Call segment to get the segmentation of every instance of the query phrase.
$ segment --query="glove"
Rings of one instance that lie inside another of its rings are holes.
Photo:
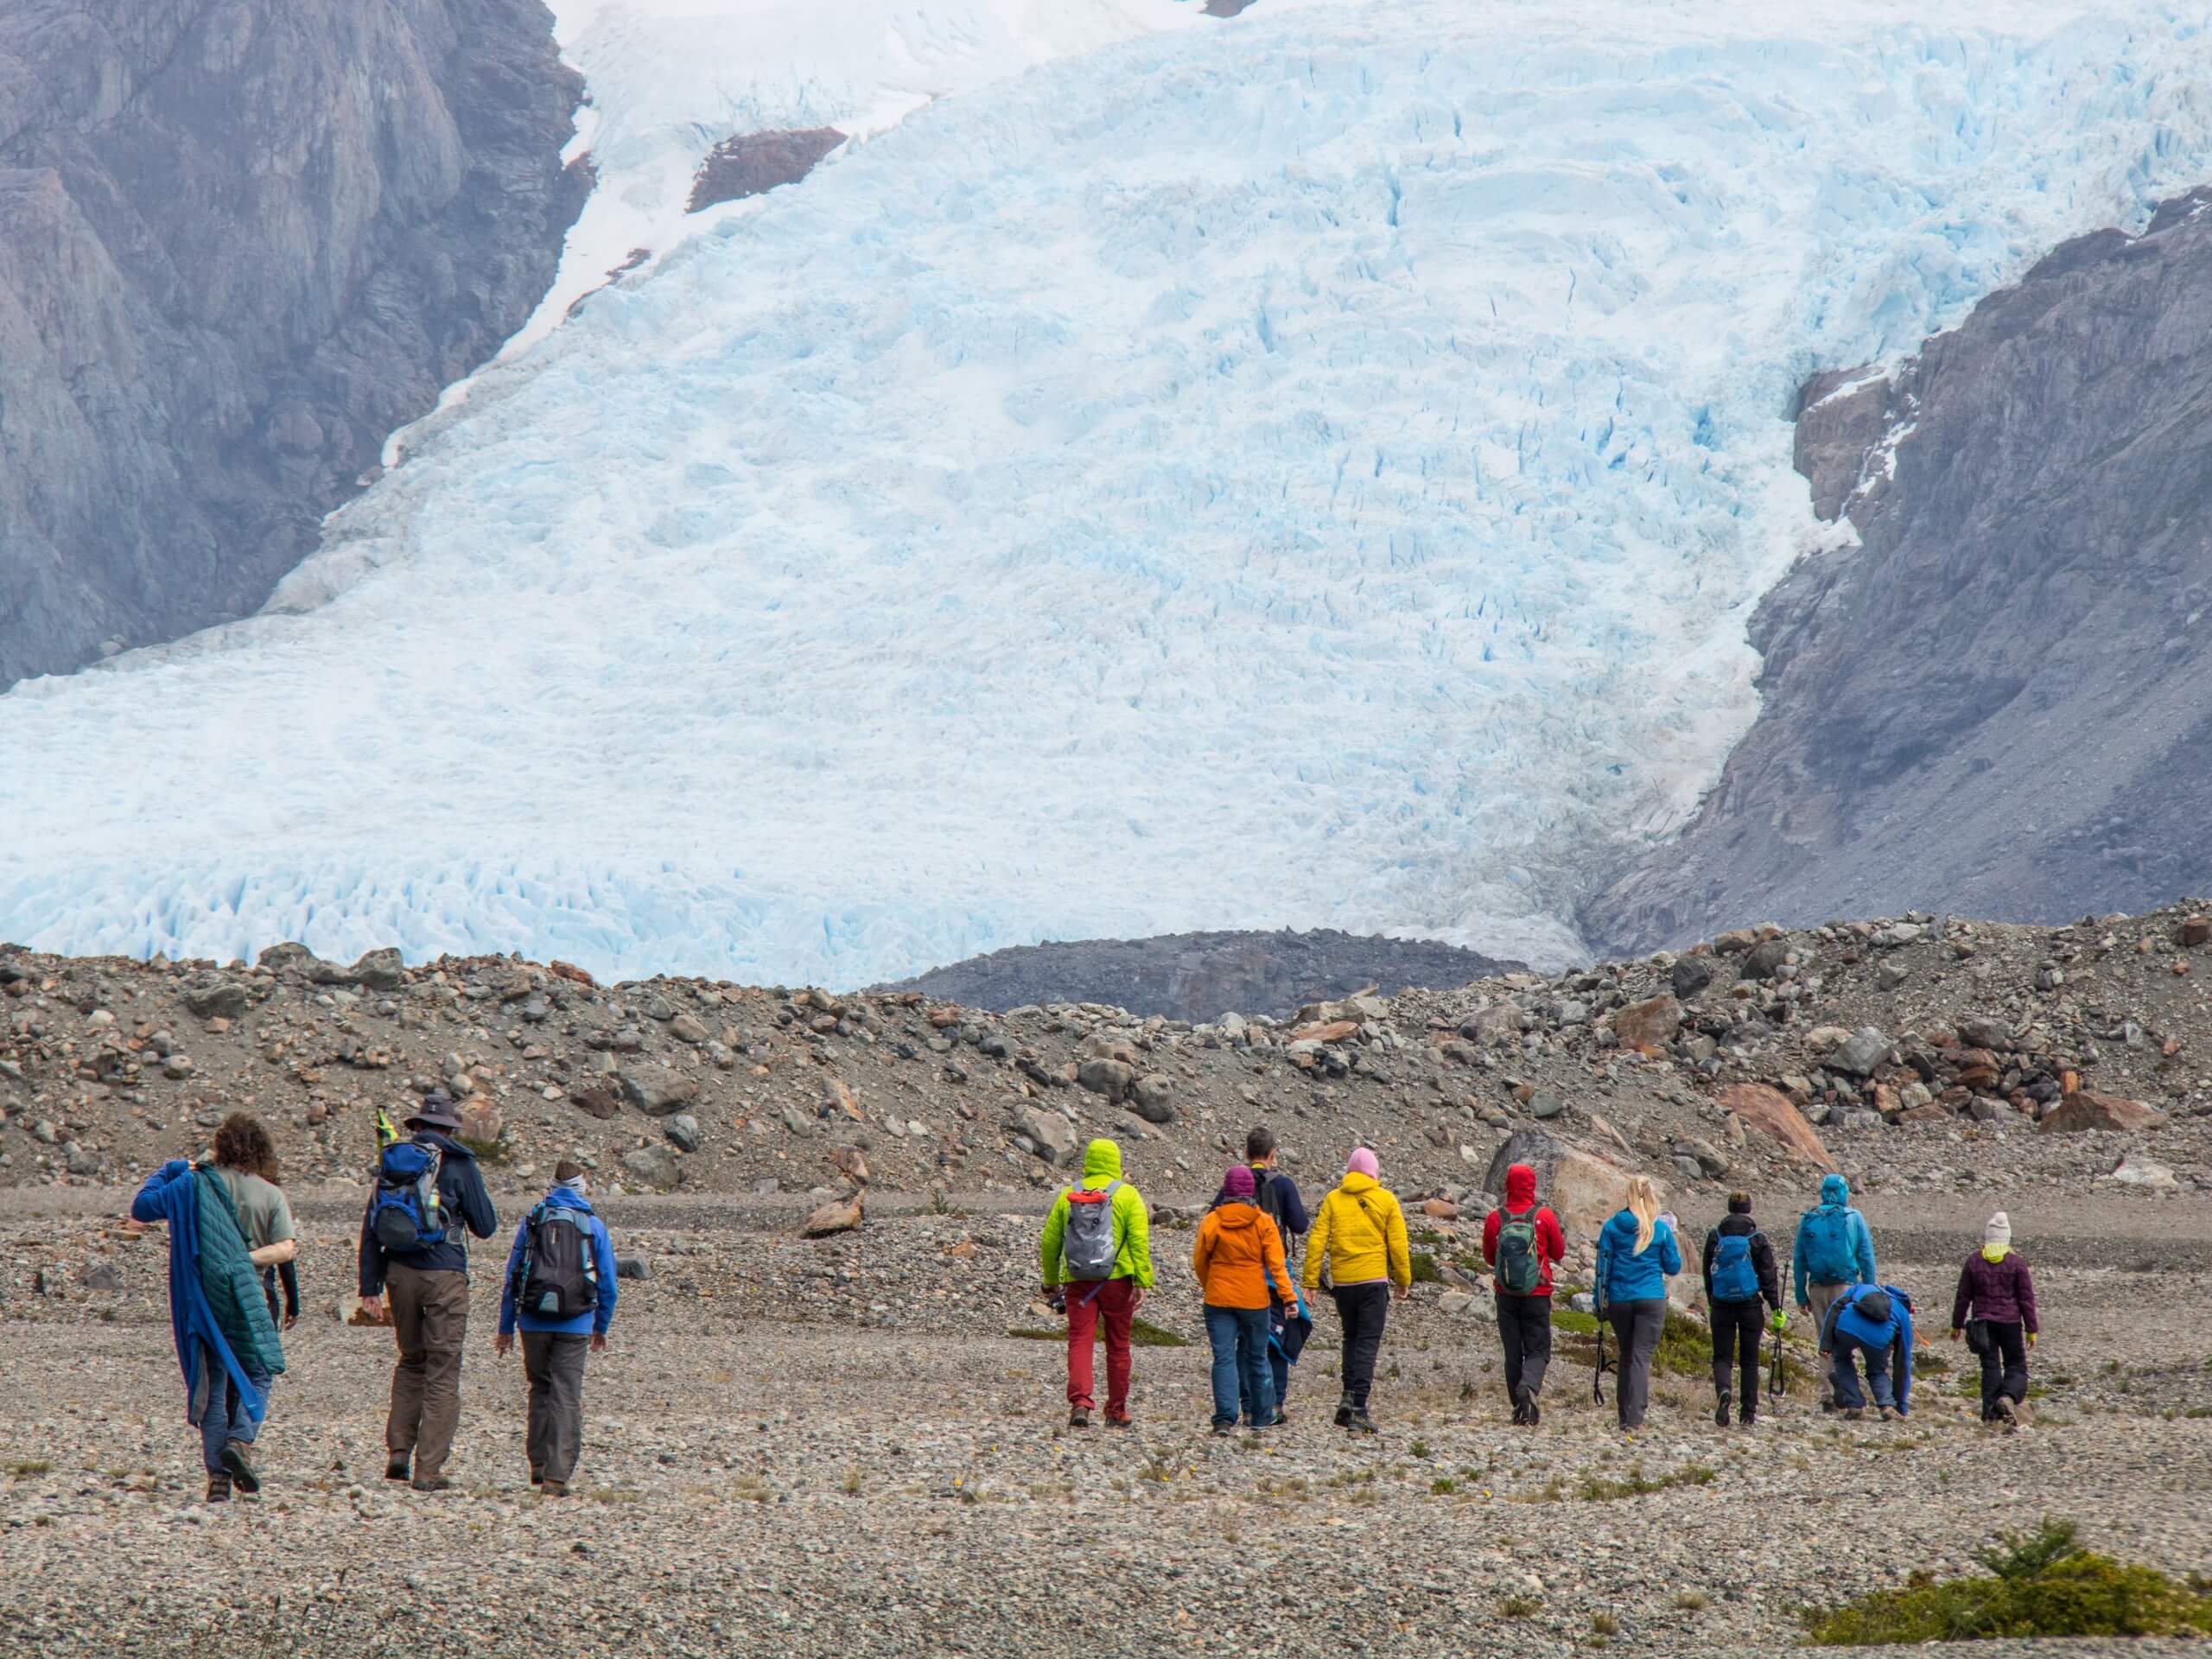
[[[2037,1335],[2030,1332],[2026,1337],[2027,1346],[2033,1347],[2037,1343]]]
[[[1786,1313],[1779,1308],[1773,1313],[1771,1322],[1771,1329],[1778,1335],[1786,1330],[1788,1322]]]

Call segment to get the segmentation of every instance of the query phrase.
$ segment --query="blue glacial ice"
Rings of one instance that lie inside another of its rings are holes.
[[[2152,5],[1772,6],[1391,2],[1287,7],[1126,41],[931,105],[618,286],[411,440],[408,462],[346,511],[261,617],[0,698],[0,936],[55,950],[232,956],[288,937],[340,957],[373,944],[568,957],[597,970],[853,984],[1035,938],[1281,924],[1427,933],[1551,963],[1577,953],[1571,907],[1608,851],[1680,822],[1754,713],[1749,607],[1815,535],[1785,418],[1804,372],[1901,353],[2067,234],[2140,216],[2212,162],[2212,43],[2192,12]]]

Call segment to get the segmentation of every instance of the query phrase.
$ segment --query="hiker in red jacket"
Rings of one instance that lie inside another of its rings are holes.
[[[1494,1269],[1497,1325],[1505,1357],[1505,1380],[1516,1425],[1535,1427],[1541,1420],[1538,1399],[1551,1351],[1552,1269],[1564,1256],[1564,1230],[1552,1209],[1536,1204],[1536,1173],[1531,1166],[1516,1163],[1507,1168],[1505,1205],[1487,1216],[1483,1236],[1483,1259]]]
[[[2025,1399],[2028,1378],[2026,1354],[2037,1339],[2038,1319],[2031,1274],[2024,1259],[2011,1250],[2011,1227],[2006,1212],[1999,1211],[1986,1224],[1984,1245],[1963,1267],[1955,1300],[1949,1335],[1955,1342],[1964,1334],[1980,1363],[1982,1421],[2014,1426]]]

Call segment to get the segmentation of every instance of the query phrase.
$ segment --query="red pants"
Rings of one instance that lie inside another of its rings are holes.
[[[1110,1419],[1126,1417],[1132,1368],[1131,1335],[1136,1287],[1132,1278],[1123,1277],[1093,1284],[1071,1283],[1065,1286],[1068,1325],[1067,1397],[1072,1408],[1094,1408],[1094,1342],[1100,1320],[1103,1320],[1107,1361],[1108,1402],[1105,1414]]]

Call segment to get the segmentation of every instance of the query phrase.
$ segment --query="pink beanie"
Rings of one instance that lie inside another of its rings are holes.
[[[1362,1146],[1352,1150],[1346,1166],[1346,1173],[1358,1173],[1373,1179],[1379,1179],[1379,1165],[1376,1154],[1369,1147]]]

